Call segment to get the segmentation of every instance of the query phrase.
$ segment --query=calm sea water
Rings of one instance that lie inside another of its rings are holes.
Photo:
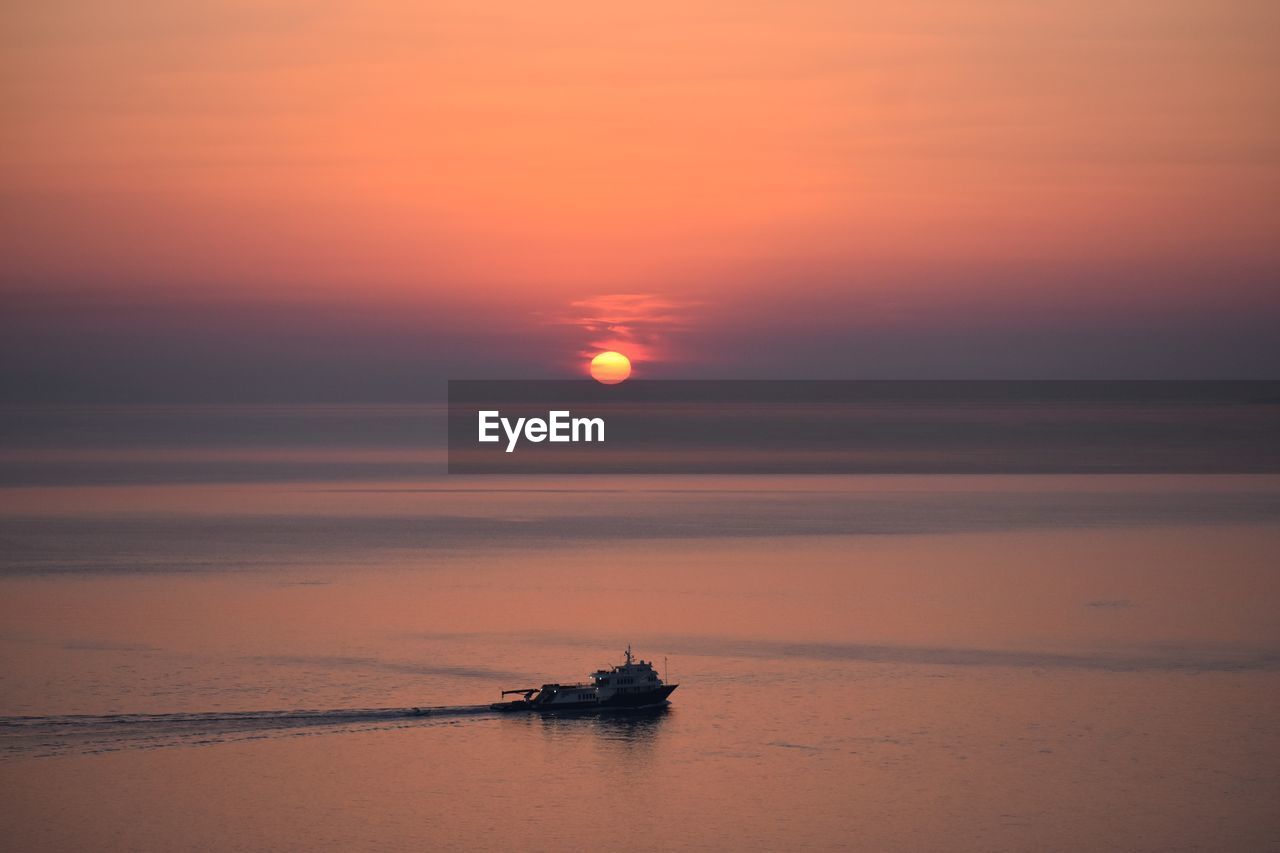
[[[635,477],[447,478],[423,409],[337,409],[130,409],[8,413],[0,475],[0,843],[11,850],[836,849],[919,850],[1280,849],[1280,478],[1192,476]],[[639,717],[532,718],[477,712],[502,689],[575,678],[618,660],[627,642],[680,685],[666,714]],[[413,705],[451,708],[428,718],[403,715]]]

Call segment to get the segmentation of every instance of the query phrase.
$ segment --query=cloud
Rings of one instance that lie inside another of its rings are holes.
[[[692,327],[691,312],[702,303],[671,299],[653,294],[604,294],[570,302],[567,312],[549,319],[550,324],[569,326],[579,332],[578,356],[589,357],[605,350],[619,350],[636,363],[652,363],[671,360],[674,337]]]

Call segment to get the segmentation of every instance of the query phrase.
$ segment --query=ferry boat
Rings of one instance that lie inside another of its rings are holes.
[[[503,712],[529,711],[544,712],[577,711],[636,710],[657,708],[668,704],[667,697],[677,688],[678,684],[664,684],[651,662],[634,659],[630,646],[625,650],[625,663],[591,673],[591,682],[571,684],[544,683],[540,688],[522,688],[501,691],[504,700],[489,706],[493,710]],[[508,695],[521,695],[521,699],[505,700]]]

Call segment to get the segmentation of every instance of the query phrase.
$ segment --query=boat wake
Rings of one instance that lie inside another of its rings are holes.
[[[38,716],[0,717],[0,759],[114,752],[122,750],[210,744],[309,734],[358,731],[423,725],[494,713],[487,704],[464,706],[194,713]]]

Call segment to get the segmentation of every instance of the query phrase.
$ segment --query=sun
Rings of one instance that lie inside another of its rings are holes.
[[[597,354],[590,362],[590,375],[600,383],[609,385],[621,383],[629,377],[632,369],[630,360],[623,354],[613,351],[608,351]]]

